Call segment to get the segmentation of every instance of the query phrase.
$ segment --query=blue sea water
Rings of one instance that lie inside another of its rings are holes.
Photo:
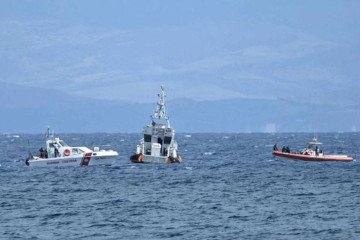
[[[304,147],[313,134],[194,134],[190,137],[179,133],[177,137],[184,160],[183,164],[134,164],[129,161],[129,156],[134,152],[141,134],[65,134],[60,136],[70,145],[96,146],[117,150],[120,154],[114,166],[67,167],[37,168],[27,167],[24,162],[29,149],[35,153],[44,142],[43,135],[0,135],[0,239],[7,239],[360,239],[360,166],[358,161],[348,162],[308,162],[275,158],[271,154],[273,144],[288,145],[294,150]],[[360,151],[360,133],[326,133],[317,135],[324,144],[325,153],[344,153],[356,156]]]

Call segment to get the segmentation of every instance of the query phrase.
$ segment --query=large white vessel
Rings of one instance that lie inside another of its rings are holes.
[[[78,166],[101,165],[112,165],[114,158],[119,155],[116,151],[110,150],[101,150],[96,146],[93,151],[86,147],[71,147],[67,145],[64,141],[50,133],[49,127],[46,134],[46,148],[40,148],[39,152],[40,152],[39,156],[33,156],[31,153],[24,163],[29,166]]]
[[[137,145],[136,154],[132,155],[130,158],[131,161],[137,163],[148,163],[152,162],[165,163],[180,163],[182,160],[181,156],[178,153],[178,145],[175,139],[175,131],[170,126],[169,119],[166,114],[165,103],[165,94],[163,86],[161,86],[161,91],[158,95],[159,99],[157,103],[157,108],[151,117],[151,124],[144,127],[144,138],[140,140],[140,144]]]

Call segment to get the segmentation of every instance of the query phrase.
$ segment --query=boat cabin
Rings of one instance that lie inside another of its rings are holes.
[[[156,125],[149,125],[144,128],[144,140],[143,138],[144,144],[143,143],[144,149],[143,153],[146,155],[159,156],[168,156],[169,151],[169,147],[173,144],[174,131],[173,129],[164,125],[160,125],[154,124]]]
[[[91,152],[91,150],[85,147],[71,147],[62,140],[59,138],[55,138],[53,134],[51,132],[50,134],[50,129],[48,129],[46,135],[46,148],[40,148],[40,157],[43,158],[50,158],[65,157],[73,155],[84,154],[87,152]]]
[[[320,148],[318,147],[323,144],[320,142],[315,138],[313,138],[312,141],[310,141],[308,145],[308,149],[311,149],[315,151],[315,150]]]
[[[158,95],[159,99],[157,103],[157,108],[151,117],[151,124],[145,126],[143,131],[144,135],[142,141],[137,150],[137,154],[141,153],[155,157],[167,157],[170,155],[177,158],[176,148],[177,150],[177,144],[174,139],[175,135],[175,131],[170,127],[170,122],[165,110],[165,95],[163,87],[161,87],[161,91]]]
[[[312,141],[309,142],[307,147],[301,151],[302,154],[309,155],[317,155],[315,156],[323,155],[323,152],[320,148],[320,146],[323,144],[320,142],[315,138],[313,138]]]
[[[56,157],[60,157],[61,155],[61,150],[66,147],[68,147],[68,146],[64,141],[59,139],[60,138],[51,138],[46,141],[46,148],[48,153],[48,157],[51,158]]]

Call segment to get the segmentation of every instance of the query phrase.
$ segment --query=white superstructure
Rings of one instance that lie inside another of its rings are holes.
[[[173,128],[171,128],[169,119],[166,114],[165,97],[166,97],[163,86],[161,86],[161,90],[158,96],[157,108],[151,117],[151,124],[145,126],[143,131],[144,137],[140,140],[140,144],[137,146],[135,155],[131,156],[131,161],[138,163],[154,162],[167,163],[181,162],[182,160],[177,151],[179,146],[175,140],[175,132]]]

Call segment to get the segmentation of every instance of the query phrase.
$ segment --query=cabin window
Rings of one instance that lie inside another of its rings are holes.
[[[165,136],[164,140],[164,144],[170,144],[172,139],[171,137],[167,137]]]
[[[68,147],[68,146],[64,141],[60,140],[59,143],[60,145],[64,147]]]
[[[144,134],[144,142],[151,142],[151,135],[147,134]]]
[[[86,153],[84,151],[78,148],[72,148],[72,152],[75,154],[81,154]]]

